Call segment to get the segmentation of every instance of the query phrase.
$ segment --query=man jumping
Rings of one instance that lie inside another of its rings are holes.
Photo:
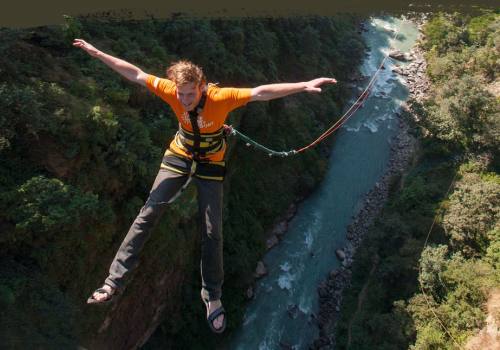
[[[319,78],[305,82],[262,85],[254,88],[222,88],[212,84],[208,84],[201,68],[193,63],[184,60],[173,63],[167,70],[167,78],[160,78],[146,73],[137,67],[125,61],[107,54],[81,39],[75,39],[73,45],[82,49],[93,57],[97,58],[124,77],[147,88],[162,99],[172,108],[179,122],[179,129],[164,155],[159,171],[151,189],[149,196],[129,230],[112,263],[103,286],[97,289],[88,300],[88,304],[101,304],[111,301],[116,291],[124,287],[126,277],[136,266],[139,254],[151,230],[160,217],[166,205],[175,199],[191,180],[195,182],[198,192],[198,203],[201,222],[202,245],[201,250],[201,270],[202,284],[201,297],[207,308],[207,319],[210,329],[217,333],[223,332],[226,326],[226,315],[221,303],[221,290],[224,276],[223,267],[222,223],[223,193],[223,181],[225,173],[225,163],[224,158],[226,147],[223,131],[223,126],[229,112],[252,101],[266,101],[301,92],[320,93],[322,84],[332,84],[337,82],[332,78]]]

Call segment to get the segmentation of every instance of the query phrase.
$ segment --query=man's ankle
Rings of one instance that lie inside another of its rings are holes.
[[[114,293],[116,289],[116,288],[113,287],[107,284],[104,284],[102,288],[108,292],[110,294],[114,294]]]
[[[209,301],[209,305],[211,306],[215,305],[219,306],[217,305],[221,305],[221,301],[222,300],[219,299],[215,300]]]

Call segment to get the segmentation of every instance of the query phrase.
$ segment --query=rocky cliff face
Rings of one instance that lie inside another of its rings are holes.
[[[168,317],[175,321],[182,322],[182,306],[180,305],[182,285],[186,282],[186,271],[182,269],[182,261],[175,261],[175,267],[159,266],[143,261],[140,270],[123,294],[115,296],[115,300],[110,307],[93,338],[89,340],[88,349],[118,350],[123,349],[137,349],[146,343],[164,317]]]

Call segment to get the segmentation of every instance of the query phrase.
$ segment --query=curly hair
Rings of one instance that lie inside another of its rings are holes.
[[[171,80],[178,85],[182,85],[188,83],[195,83],[198,85],[206,83],[206,78],[203,72],[202,68],[187,60],[181,60],[172,63],[167,69],[166,72],[167,78]]]

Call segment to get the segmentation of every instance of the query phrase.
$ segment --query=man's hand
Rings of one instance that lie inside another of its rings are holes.
[[[92,45],[81,39],[74,39],[73,46],[78,47],[82,49],[88,53],[90,55],[94,57],[97,57],[99,54],[101,52]]]
[[[326,84],[333,84],[337,83],[336,79],[332,78],[326,78],[322,77],[322,78],[313,79],[313,80],[306,82],[305,91],[311,93],[319,93],[322,91],[320,87],[321,85]]]
[[[282,97],[301,92],[319,93],[323,90],[319,87],[324,84],[333,84],[337,82],[335,78],[326,78],[322,77],[305,82],[293,83],[283,83],[263,85],[257,87],[252,89],[250,101],[266,101]]]
[[[73,46],[80,48],[87,52],[90,55],[97,58],[112,69],[127,79],[131,81],[139,84],[146,87],[146,82],[148,74],[144,72],[137,67],[125,61],[107,54],[97,49],[92,45],[81,39],[74,39]]]

